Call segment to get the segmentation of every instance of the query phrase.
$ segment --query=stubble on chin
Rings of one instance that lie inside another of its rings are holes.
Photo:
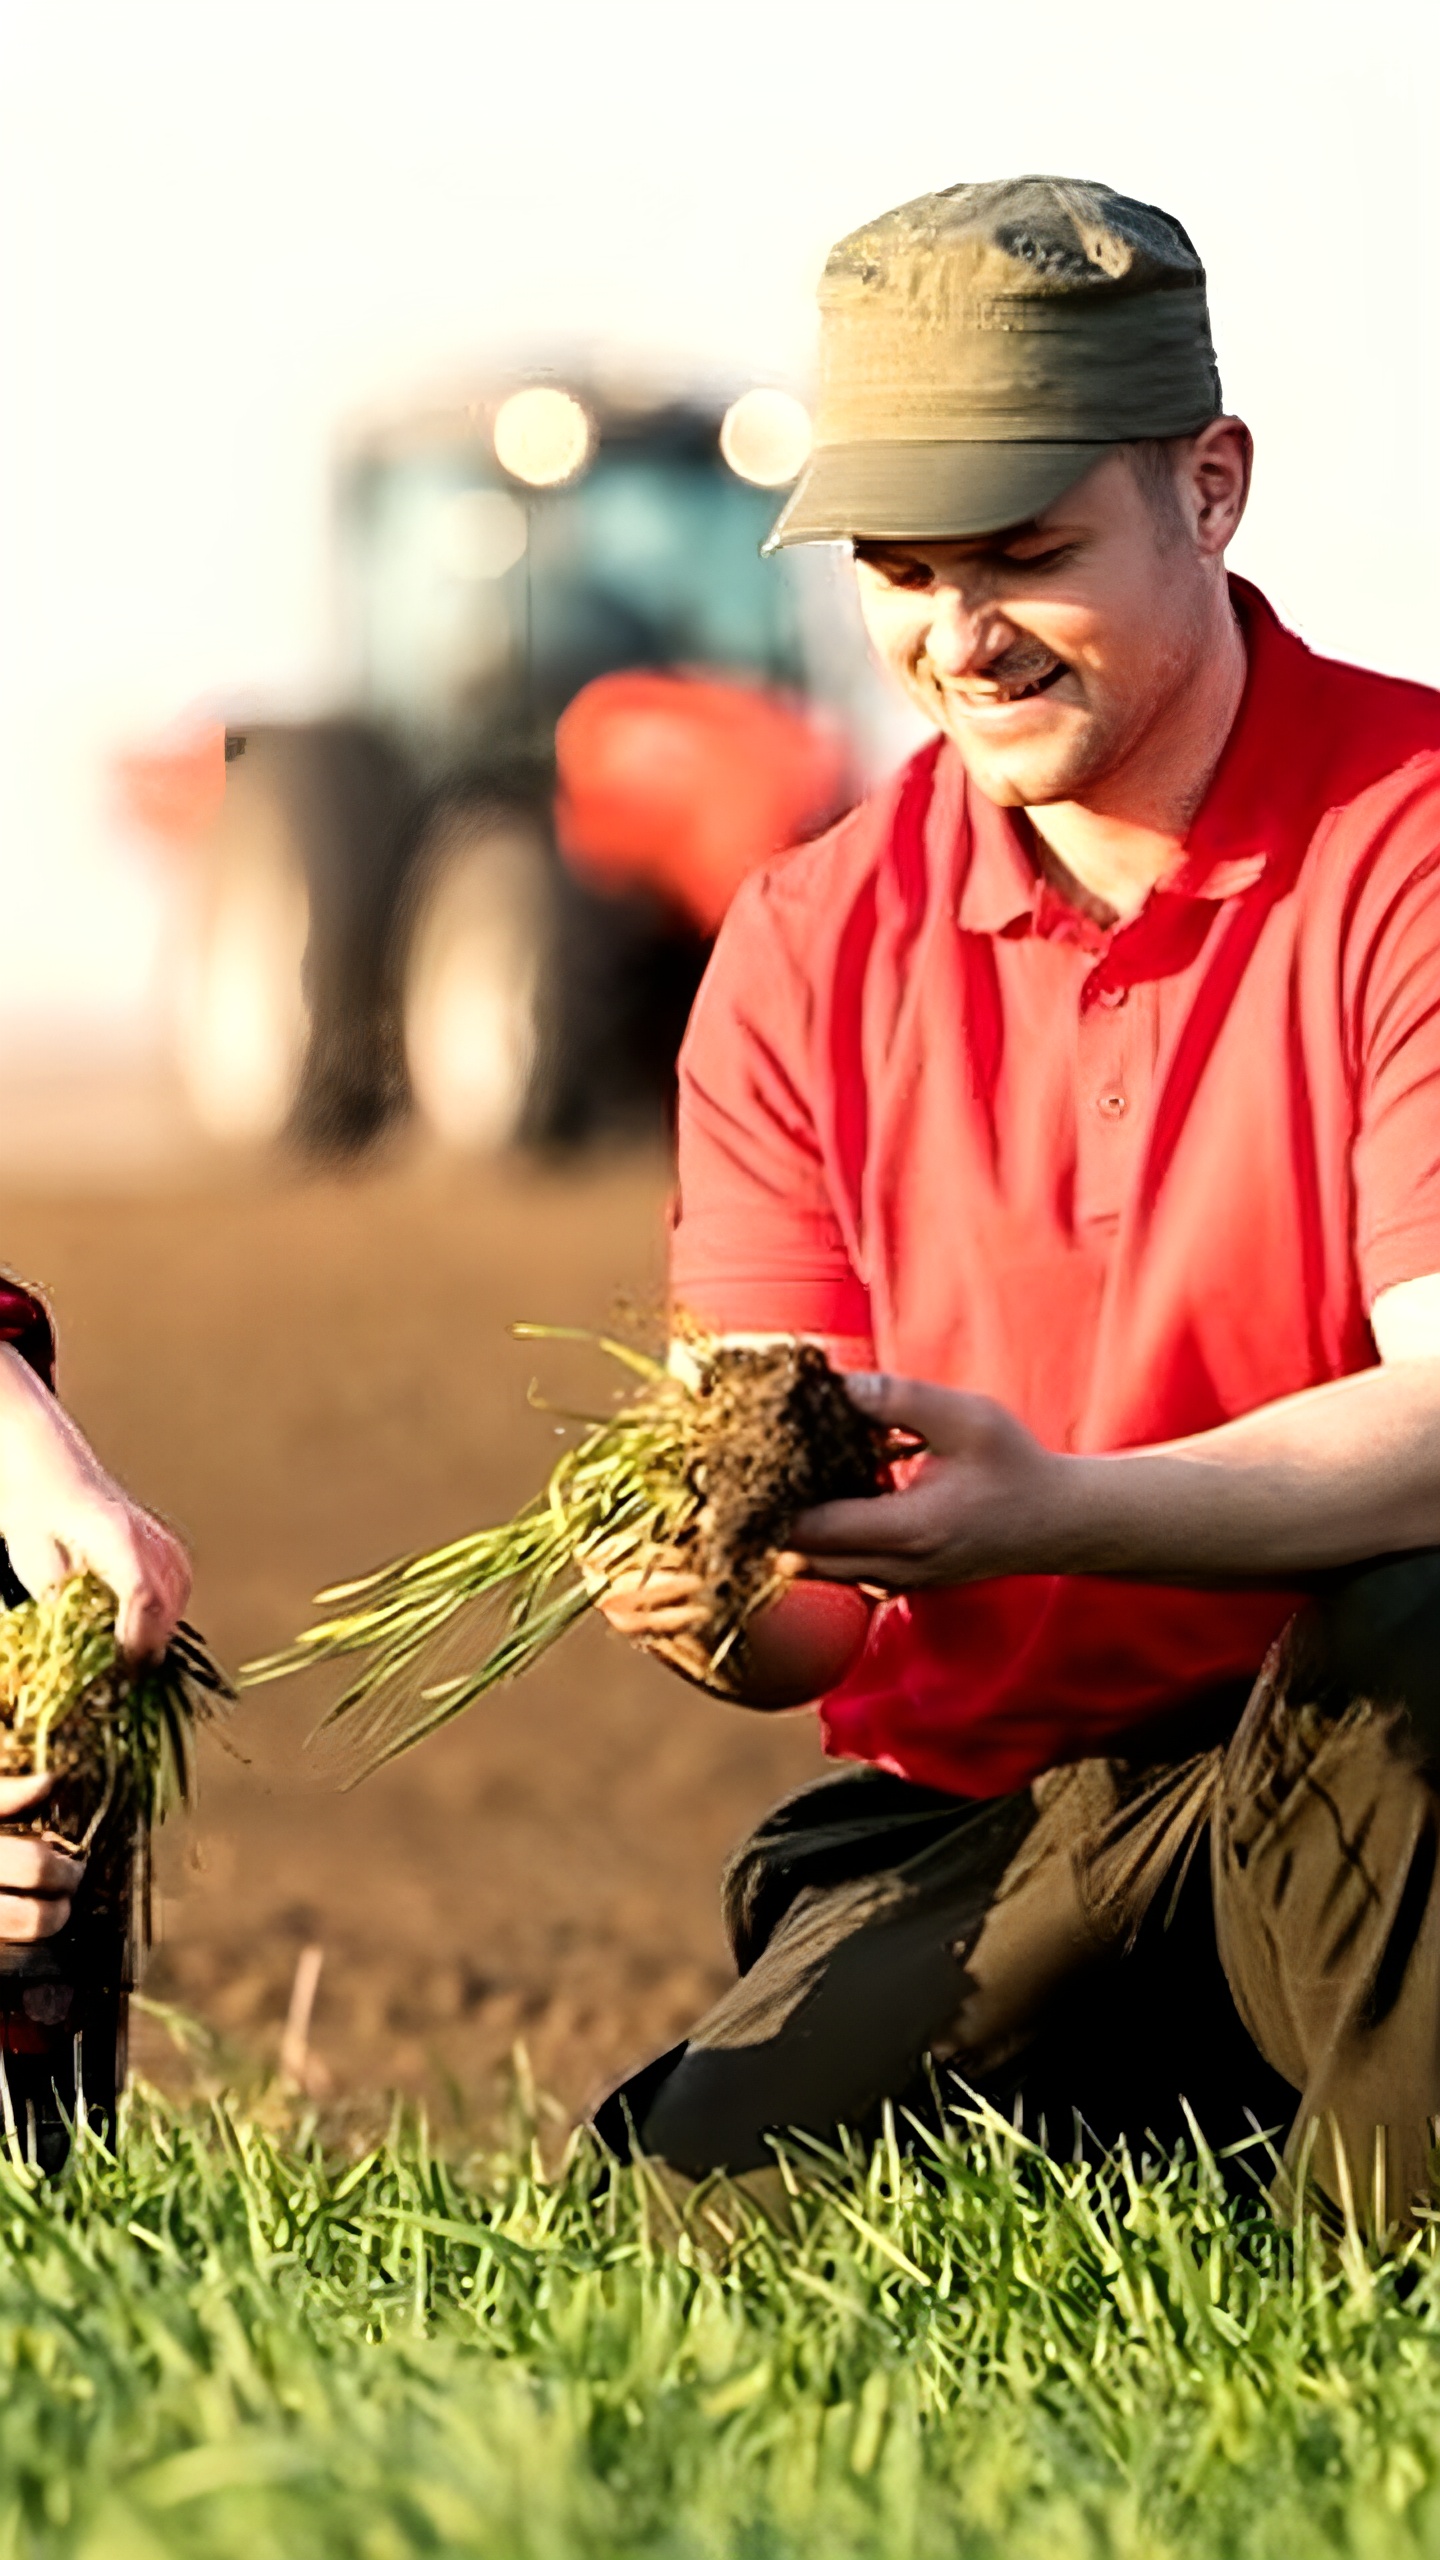
[[[1108,743],[1088,719],[1080,730],[1050,740],[1038,739],[1008,752],[976,737],[963,721],[941,717],[938,724],[959,754],[969,776],[986,797],[1000,807],[1039,807],[1074,799],[1086,786],[1102,776],[1109,762]]]
[[[1106,769],[1111,743],[1090,710],[1080,724],[1048,739],[1040,738],[1009,750],[989,744],[955,709],[944,688],[932,679],[923,665],[910,670],[905,688],[926,719],[954,746],[973,782],[996,805],[1002,807],[1037,807],[1071,798]]]

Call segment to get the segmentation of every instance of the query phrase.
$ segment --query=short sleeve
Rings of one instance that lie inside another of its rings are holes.
[[[770,875],[749,881],[732,905],[696,1003],[679,1066],[679,1181],[672,1236],[671,1287],[674,1308],[715,1331],[796,1332],[862,1345],[871,1338],[868,1296],[850,1258],[828,1185],[815,1084],[815,996],[804,963],[779,915]]]
[[[15,1281],[0,1275],[0,1343],[14,1348],[34,1371],[53,1389],[55,1379],[55,1343],[52,1323],[45,1305],[34,1293]]]
[[[1387,849],[1387,857],[1404,857],[1403,865],[1388,858],[1369,891],[1384,901],[1365,951],[1356,1012],[1354,1179],[1356,1260],[1367,1309],[1388,1287],[1440,1271],[1440,798],[1431,793],[1427,842],[1399,843]]]

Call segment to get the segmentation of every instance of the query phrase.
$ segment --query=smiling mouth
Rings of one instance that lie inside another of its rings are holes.
[[[1049,690],[1067,671],[1065,663],[1057,658],[1044,672],[1032,678],[1018,682],[1001,682],[998,690],[1000,699],[1010,701],[1026,699]]]
[[[962,692],[961,699],[979,710],[992,705],[1004,706],[1037,696],[1049,690],[1067,670],[1064,661],[1053,657],[1032,672],[1025,668],[1015,667],[1004,671],[998,670],[991,676],[989,688],[982,694]]]
[[[993,708],[1000,708],[1041,695],[1053,687],[1068,670],[1066,663],[1047,651],[1026,651],[1022,660],[1018,652],[1009,652],[1009,662],[999,661],[984,680],[984,690],[953,681],[941,688],[962,711],[984,712]]]

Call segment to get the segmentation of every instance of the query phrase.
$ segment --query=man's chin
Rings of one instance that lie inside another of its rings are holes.
[[[1065,739],[1018,741],[1006,744],[976,735],[974,723],[947,721],[942,724],[972,780],[988,799],[1002,807],[1036,807],[1071,800],[1089,776],[1091,760],[1078,751],[1073,734]]]
[[[1069,758],[1055,758],[1051,755],[998,755],[967,735],[959,737],[948,732],[972,784],[1000,809],[1043,809],[1054,801],[1073,799],[1084,775]]]

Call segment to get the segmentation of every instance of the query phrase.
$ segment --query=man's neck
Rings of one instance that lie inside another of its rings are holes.
[[[1036,836],[1039,867],[1059,893],[1101,924],[1123,921],[1137,912],[1158,882],[1174,867],[1216,769],[1240,705],[1247,673],[1242,631],[1227,601],[1214,648],[1208,650],[1173,711],[1112,782],[1100,784],[1084,801],[1059,802],[1026,809]]]

